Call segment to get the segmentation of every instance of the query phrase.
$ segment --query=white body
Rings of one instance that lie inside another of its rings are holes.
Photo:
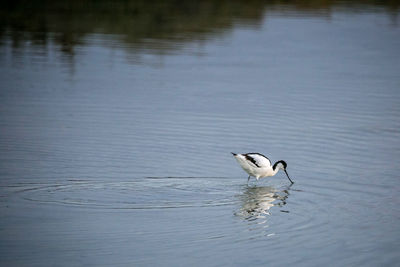
[[[248,154],[235,154],[234,156],[238,162],[241,167],[251,176],[255,177],[256,179],[273,176],[281,169],[280,163],[274,170],[269,159],[262,155],[257,153],[250,153]]]

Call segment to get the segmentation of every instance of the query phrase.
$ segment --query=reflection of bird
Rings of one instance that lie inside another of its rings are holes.
[[[269,210],[274,206],[282,206],[286,204],[286,200],[289,194],[288,190],[290,186],[288,188],[281,191],[269,186],[265,187],[247,187],[246,189],[240,197],[242,201],[242,206],[239,212],[235,213],[238,215],[245,218],[247,220],[251,220],[264,217],[269,214]]]
[[[256,153],[238,154],[231,152],[238,162],[243,169],[249,174],[248,180],[249,182],[251,175],[257,179],[265,177],[274,176],[281,168],[285,172],[288,178],[292,184],[294,183],[290,178],[286,170],[287,166],[286,162],[282,160],[278,161],[272,166],[270,160],[262,154]]]

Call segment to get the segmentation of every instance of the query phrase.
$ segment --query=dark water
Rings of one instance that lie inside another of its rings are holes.
[[[395,1],[321,1],[290,2],[200,1],[109,2],[95,1],[58,3],[43,1],[1,3],[0,45],[0,265],[5,266],[191,266],[394,266],[400,261],[400,51],[399,4]],[[246,185],[247,176],[231,156],[231,152],[261,152],[275,161],[283,159],[288,163],[288,171],[295,183],[291,187],[283,173]]]

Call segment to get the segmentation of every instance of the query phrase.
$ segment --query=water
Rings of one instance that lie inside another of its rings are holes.
[[[177,6],[171,2],[94,2],[46,5],[35,0],[29,8],[15,4],[2,4],[3,19],[0,25],[0,264],[6,266],[149,266],[153,265],[174,266],[285,266],[289,264],[300,266],[391,266],[399,263],[400,171],[398,161],[400,157],[400,52],[399,7],[397,3],[334,2],[303,5],[277,2],[273,4],[211,1],[193,2]],[[274,161],[284,159],[288,164],[288,173],[295,182],[291,187],[284,173],[246,185],[247,177],[229,153],[261,152]]]

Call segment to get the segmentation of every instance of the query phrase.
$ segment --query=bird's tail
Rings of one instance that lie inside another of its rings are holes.
[[[231,152],[232,155],[235,156],[238,154]]]

